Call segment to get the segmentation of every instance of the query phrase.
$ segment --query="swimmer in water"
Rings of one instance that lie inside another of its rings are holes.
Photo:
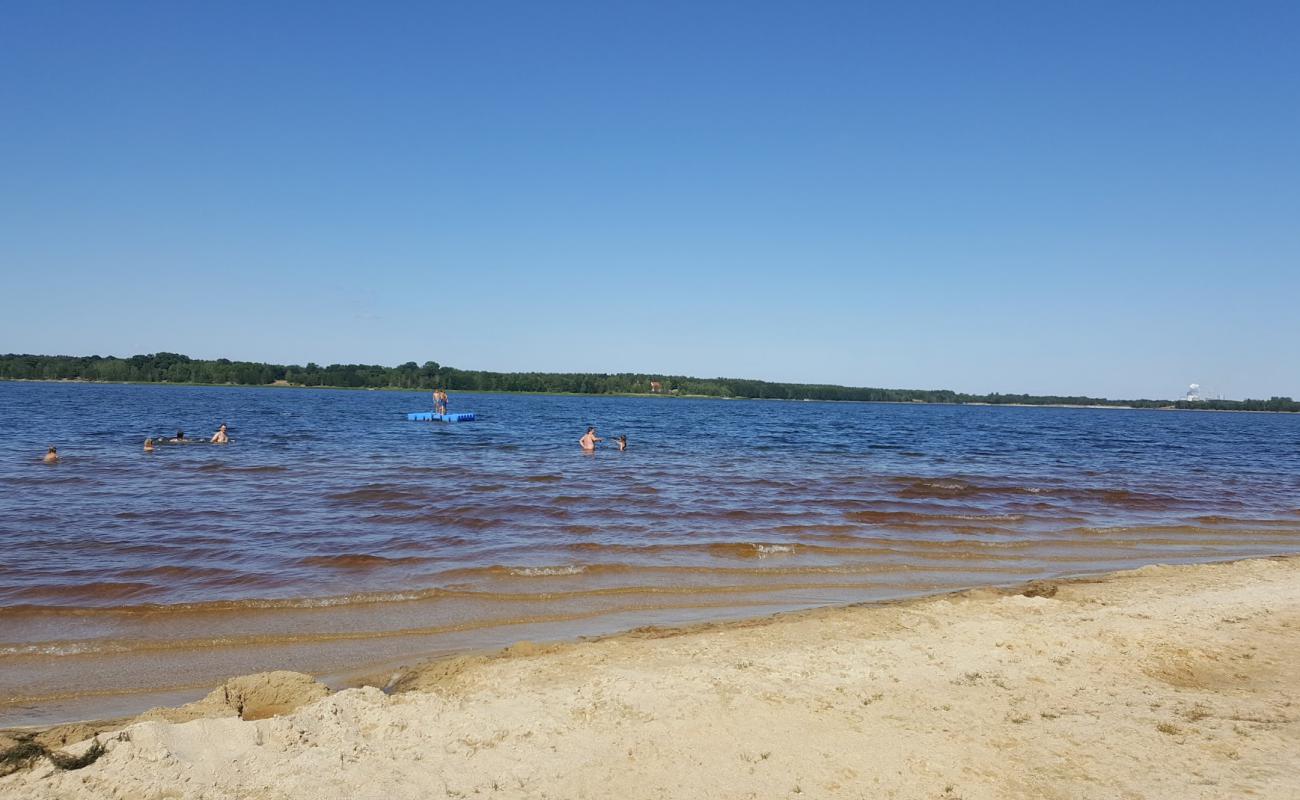
[[[144,442],[143,448],[145,453],[150,453],[154,452],[155,447],[153,438],[147,438]]]
[[[627,449],[627,435],[621,435],[616,438],[617,447],[621,453]]]
[[[225,444],[229,442],[227,431],[227,425],[223,422],[216,433],[211,438],[210,443]]]
[[[169,440],[171,442],[179,443],[187,441],[183,431],[178,430],[176,436]]]
[[[58,463],[60,459],[57,453],[57,448],[51,445],[42,460],[44,463],[51,464]]]
[[[586,432],[579,441],[580,447],[587,452],[594,452],[596,443],[604,440],[595,435],[597,429],[593,426],[589,426]]]

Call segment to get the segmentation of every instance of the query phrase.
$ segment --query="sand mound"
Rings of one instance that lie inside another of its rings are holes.
[[[181,722],[205,718],[238,717],[244,720],[256,720],[290,712],[304,705],[322,699],[330,693],[328,688],[309,675],[290,671],[272,671],[231,678],[200,700],[177,708],[154,708],[135,718],[135,722],[154,721]]]
[[[290,671],[272,671],[231,678],[200,700],[177,708],[161,707],[152,709],[134,718],[62,724],[37,732],[11,731],[0,734],[0,774],[7,774],[6,764],[24,763],[28,756],[46,751],[57,751],[108,732],[113,732],[135,723],[154,721],[183,722],[199,719],[234,717],[251,721],[288,713],[325,697],[330,693],[329,689],[309,675]]]

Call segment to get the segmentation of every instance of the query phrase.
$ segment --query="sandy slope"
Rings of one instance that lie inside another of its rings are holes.
[[[0,780],[0,798],[251,798],[612,797],[621,799],[666,797],[1147,798],[1300,797],[1300,559],[1277,559],[1198,567],[1151,567],[1102,579],[1036,587],[1030,596],[983,591],[894,605],[821,611],[747,624],[637,634],[555,648],[519,647],[507,656],[439,664],[403,675],[391,697],[374,688],[343,691],[278,718],[247,722],[236,717],[136,724],[108,740],[108,752],[95,764],[76,771],[56,771],[47,762]]]

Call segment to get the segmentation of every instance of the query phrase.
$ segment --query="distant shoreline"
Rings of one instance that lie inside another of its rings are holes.
[[[636,372],[507,372],[462,369],[427,360],[422,364],[410,361],[394,366],[375,364],[283,364],[225,359],[195,359],[180,353],[160,352],[127,357],[20,354],[0,354],[0,379],[255,386],[429,390],[441,388],[454,392],[477,391],[516,394],[709,397],[723,399],[774,399],[806,401],[1013,405],[1079,407],[1124,407],[1156,409],[1300,412],[1300,402],[1285,396],[1231,400],[1216,398],[1175,399],[1102,397],[1079,394],[1034,394],[1023,392],[960,392],[944,388],[899,388],[774,381],[740,377],[706,377]]]
[[[692,394],[607,392],[560,392],[465,389],[453,391],[458,394],[511,395],[531,396],[640,398],[669,400],[680,399],[696,399],[718,401],[735,401],[801,403],[908,405],[1077,409],[1212,413],[1293,415],[1298,412],[1245,409],[1184,408],[1172,405],[1163,407],[1142,407],[1124,404],[994,403],[980,401],[960,402],[913,400],[902,401],[884,400],[836,400],[780,398],[725,397],[714,395]],[[429,389],[411,389],[399,387],[359,387],[312,385],[282,382],[263,384],[214,383],[151,381],[105,381],[77,378],[57,379],[0,378],[0,382],[140,386],[302,390],[319,390],[364,392],[368,391],[389,392],[428,393]]]

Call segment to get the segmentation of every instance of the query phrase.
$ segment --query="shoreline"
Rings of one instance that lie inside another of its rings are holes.
[[[1300,415],[1300,412],[1245,409],[1181,408],[1172,406],[1154,407],[1142,407],[1124,404],[1059,404],[964,402],[939,402],[919,400],[894,401],[882,400],[826,400],[791,398],[732,397],[716,395],[612,392],[599,393],[488,390],[455,390],[455,394],[470,395],[637,398],[673,400],[688,399],[728,401],[878,405],[976,407],[990,407],[1116,410],[1151,412],[1174,412]],[[427,394],[430,390],[393,387],[310,386],[290,383],[252,384],[179,383],[152,381],[101,381],[81,379],[48,379],[0,378],[0,382],[140,386],[229,388],[256,389],[403,392]]]
[[[495,620],[480,629],[483,640],[449,648],[437,642],[421,648],[399,647],[397,653],[370,652],[369,657],[306,657],[286,651],[278,658],[265,660],[262,669],[308,672],[333,691],[370,685],[383,687],[394,670],[406,669],[409,663],[436,663],[489,656],[506,651],[520,640],[551,648],[616,638],[641,630],[675,631],[744,627],[792,616],[866,607],[886,607],[982,591],[1016,593],[1029,586],[1103,579],[1117,572],[1113,566],[1024,576],[996,582],[972,582],[890,592],[871,599],[784,604],[779,602],[743,603],[699,615],[697,605],[635,611],[612,609],[596,615],[596,619],[611,618],[619,623],[590,625],[588,615],[551,619],[529,618],[511,622]],[[12,696],[0,705],[0,732],[90,728],[98,731],[114,724],[126,724],[152,708],[178,706],[201,699],[216,682],[244,673],[223,668],[221,658],[198,671],[207,677],[199,677],[183,662],[166,667],[186,676],[182,681],[118,686],[116,678],[87,691]],[[1163,562],[1184,566],[1225,564],[1243,560],[1300,558],[1300,554],[1279,550],[1193,561]],[[123,664],[91,663],[83,672],[106,668],[120,675]],[[148,605],[124,609],[128,613],[150,613],[158,608]],[[36,662],[15,670],[43,670]],[[365,631],[356,638],[381,642]],[[1145,567],[1138,561],[1119,572]],[[398,631],[390,640],[401,641],[404,637]],[[673,619],[679,613],[688,614],[686,619]]]
[[[745,621],[646,629],[549,646],[522,642],[497,653],[436,660],[360,681],[370,686],[324,695],[306,679],[277,678],[285,710],[301,695],[313,701],[287,716],[244,722],[228,704],[152,713],[154,719],[215,716],[185,723],[145,722],[131,727],[128,741],[101,735],[108,752],[85,769],[60,772],[47,764],[0,779],[0,792],[32,797],[159,796],[164,787],[181,787],[180,796],[428,796],[493,790],[504,796],[767,796],[1082,797],[1292,796],[1300,787],[1289,748],[1300,733],[1300,715],[1290,704],[1300,680],[1289,667],[1300,655],[1300,556],[1279,556],[1191,566],[1164,566],[887,602],[791,612]]]

